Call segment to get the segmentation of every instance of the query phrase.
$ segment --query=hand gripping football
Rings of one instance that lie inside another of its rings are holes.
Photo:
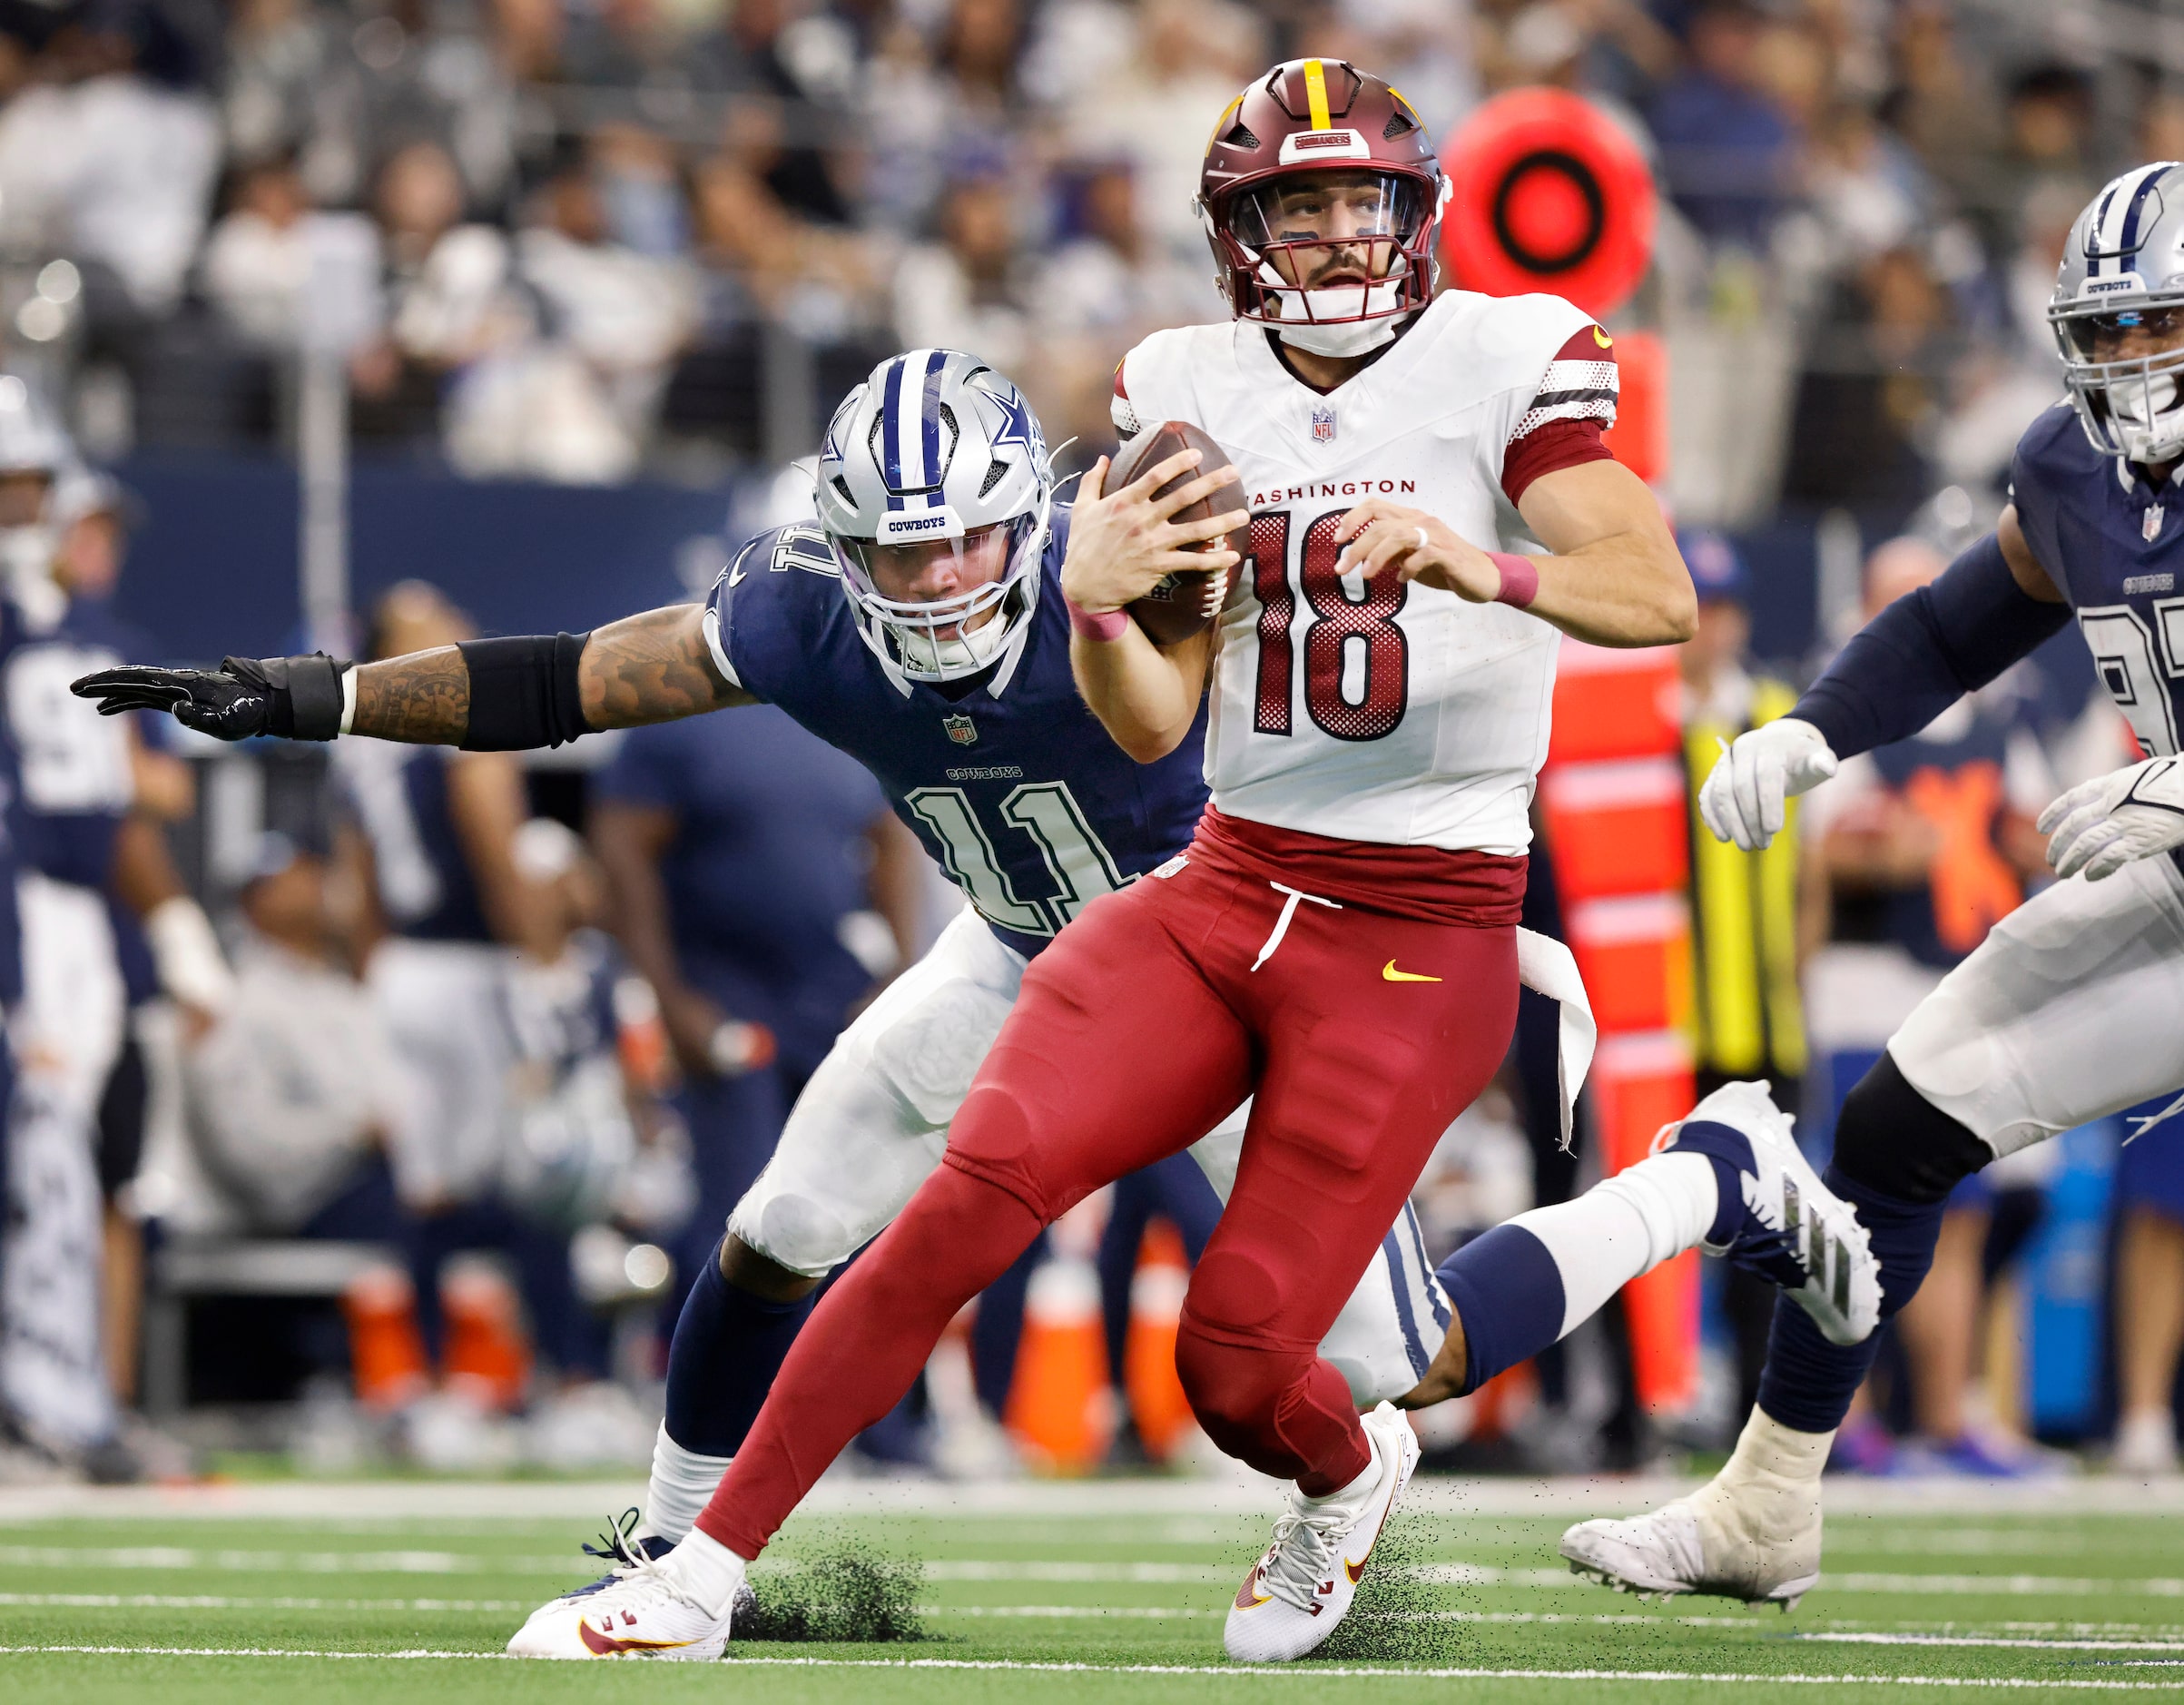
[[[1224,450],[1205,433],[1191,424],[1170,420],[1148,427],[1123,444],[1110,465],[1103,488],[1110,493],[1136,480],[1148,469],[1185,448],[1197,448],[1202,456],[1201,465],[1159,488],[1163,494],[1209,472],[1227,470],[1232,478],[1210,496],[1176,512],[1171,518],[1178,523],[1208,518],[1246,507],[1242,485]],[[1156,645],[1172,646],[1203,631],[1216,616],[1227,596],[1237,569],[1170,574],[1126,609]],[[1247,533],[1240,528],[1225,537],[1227,547],[1244,557],[1247,544]]]

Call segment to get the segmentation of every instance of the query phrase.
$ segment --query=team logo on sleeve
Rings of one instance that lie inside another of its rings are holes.
[[[1334,440],[1336,434],[1336,416],[1333,408],[1325,406],[1315,406],[1312,411],[1311,420],[1313,440],[1318,443],[1329,443]]]
[[[942,720],[943,728],[951,741],[961,745],[968,745],[976,742],[979,736],[972,719],[967,715],[959,713],[945,716]]]

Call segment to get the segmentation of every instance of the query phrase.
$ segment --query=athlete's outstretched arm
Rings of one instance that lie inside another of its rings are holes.
[[[1130,484],[1108,495],[1103,488],[1109,464],[1103,457],[1085,478],[1074,512],[1061,580],[1072,614],[1071,666],[1080,693],[1118,744],[1139,763],[1156,762],[1180,744],[1195,721],[1215,643],[1212,627],[1171,647],[1156,646],[1123,609],[1171,572],[1235,567],[1241,557],[1224,545],[1206,545],[1249,523],[1244,510],[1185,524],[1170,519],[1177,511],[1220,488],[1232,476],[1225,469],[1190,480],[1163,498],[1153,494],[1198,463],[1200,452],[1187,449],[1166,459]]]
[[[1652,490],[1622,465],[1604,458],[1542,474],[1524,488],[1518,508],[1550,556],[1520,557],[1486,551],[1462,538],[1440,517],[1379,499],[1369,500],[1346,514],[1336,535],[1345,544],[1337,572],[1363,571],[1370,578],[1391,568],[1475,602],[1515,603],[1578,639],[1610,647],[1682,644],[1696,632],[1697,601],[1689,575]]]
[[[707,642],[703,605],[665,606],[614,623],[586,635],[491,639],[421,651],[344,671],[324,655],[264,660],[228,658],[218,672],[129,666],[99,672],[73,685],[110,715],[136,709],[166,709],[190,727],[232,741],[260,734],[324,741],[343,731],[405,743],[461,745],[473,750],[514,750],[557,744],[586,732],[672,720],[755,700],[721,673]]]

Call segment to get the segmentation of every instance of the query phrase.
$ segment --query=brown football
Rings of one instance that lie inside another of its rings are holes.
[[[1245,508],[1244,488],[1225,452],[1205,432],[1188,423],[1168,420],[1144,429],[1120,447],[1107,471],[1103,489],[1112,492],[1141,477],[1149,468],[1185,448],[1197,448],[1203,456],[1199,466],[1160,488],[1164,493],[1211,471],[1228,470],[1229,481],[1208,498],[1178,511],[1172,518],[1177,522],[1203,519]],[[1237,570],[1172,573],[1126,608],[1145,632],[1158,646],[1175,645],[1203,631],[1217,616]],[[1242,557],[1247,547],[1247,530],[1239,528],[1226,537],[1226,544]]]

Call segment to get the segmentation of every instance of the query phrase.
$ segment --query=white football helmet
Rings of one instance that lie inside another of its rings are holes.
[[[2090,440],[2103,453],[2151,466],[2184,456],[2184,342],[2158,353],[2117,359],[2113,352],[2120,335],[2138,327],[2158,332],[2184,330],[2184,163],[2159,162],[2135,168],[2110,182],[2081,213],[2070,232],[2047,316],[2064,361],[2069,395]]]
[[[1040,592],[1042,558],[1049,535],[1054,478],[1041,428],[1018,389],[974,355],[926,348],[884,360],[837,409],[821,450],[815,479],[818,517],[834,551],[861,637],[906,695],[912,680],[958,680],[999,665],[993,686],[1004,687],[1017,665]],[[877,589],[870,571],[874,548],[947,539],[961,557],[990,549],[1002,557],[1000,575],[955,596],[923,603],[891,599]]]

